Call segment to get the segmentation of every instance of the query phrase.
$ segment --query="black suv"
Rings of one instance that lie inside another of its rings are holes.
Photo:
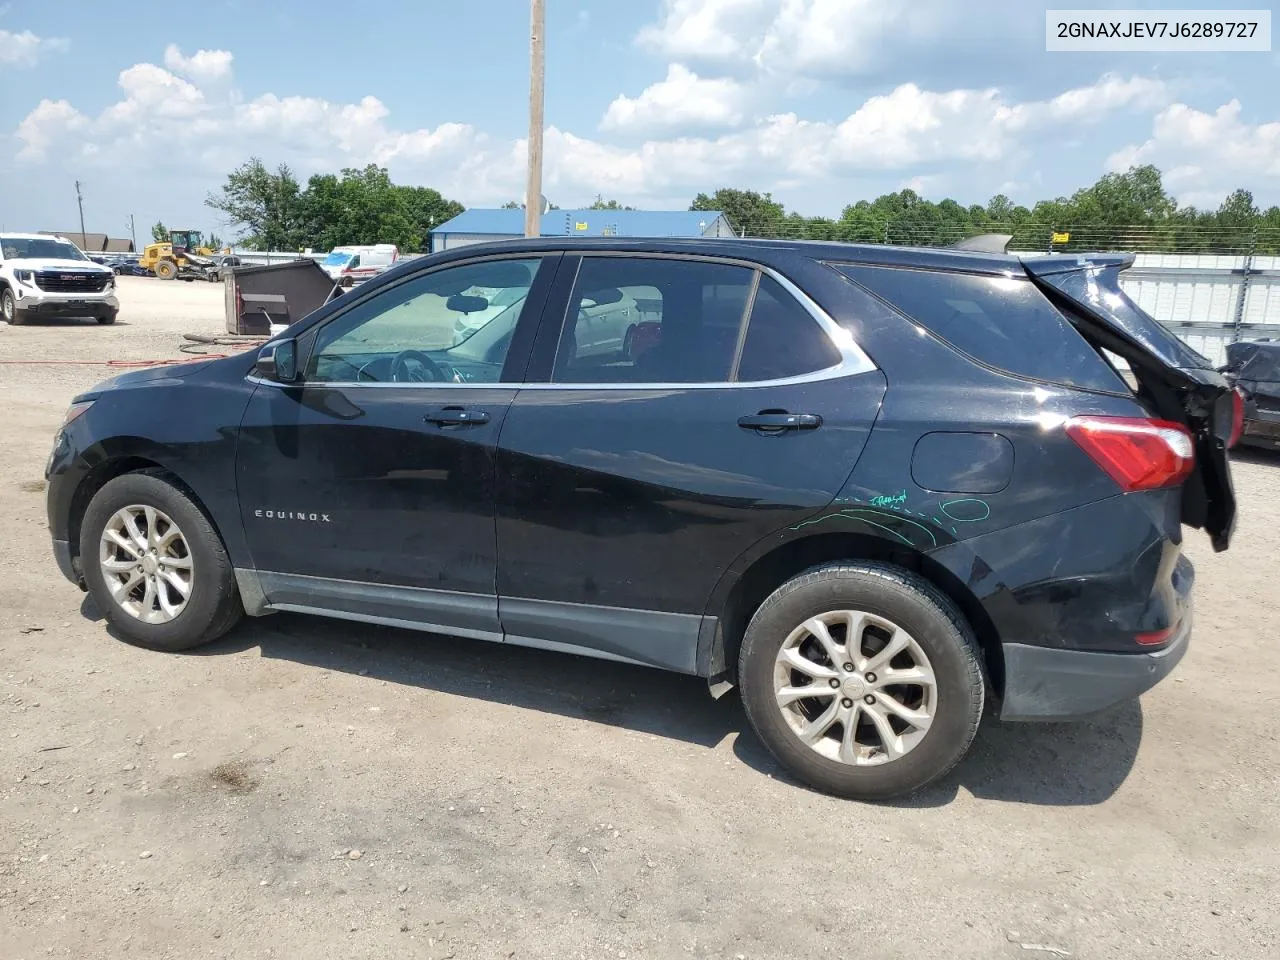
[[[786,769],[817,788],[860,799],[898,795],[942,775],[967,752],[988,699],[1005,719],[1069,719],[1144,692],[1172,669],[1189,644],[1193,567],[1180,553],[1183,524],[1206,529],[1216,550],[1226,549],[1236,518],[1227,452],[1241,426],[1241,398],[1211,365],[1134,305],[1117,284],[1130,259],[1115,255],[1024,258],[947,250],[736,240],[537,240],[473,246],[404,263],[299,321],[257,353],[126,374],[74,399],[48,464],[50,525],[59,566],[133,643],[176,651],[214,640],[246,614],[296,611],[595,656],[704,676],[716,695],[738,684],[753,728]]]

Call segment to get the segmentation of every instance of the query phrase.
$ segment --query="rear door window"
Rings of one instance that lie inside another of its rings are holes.
[[[963,273],[843,264],[831,264],[839,273],[853,280],[961,352],[989,366],[1019,376],[1097,390],[1127,393],[1127,387],[1117,374],[1027,278],[983,276]]]
[[[840,362],[841,355],[831,340],[810,314],[771,277],[762,276],[752,308],[736,379],[740,381],[766,381],[800,376],[834,366]]]
[[[738,265],[654,257],[593,256],[582,259],[556,357],[552,380],[559,383],[708,383],[729,382],[755,271]]]

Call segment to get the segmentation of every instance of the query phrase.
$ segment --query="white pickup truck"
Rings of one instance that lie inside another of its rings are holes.
[[[0,317],[12,325],[19,325],[28,320],[43,317],[91,317],[101,324],[113,324],[119,311],[114,272],[91,261],[71,242],[61,237],[40,234],[0,233]]]

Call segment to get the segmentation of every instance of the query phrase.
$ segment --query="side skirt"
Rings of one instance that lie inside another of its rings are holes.
[[[247,615],[260,616],[286,611],[562,652],[701,676],[698,660],[699,638],[714,634],[717,620],[697,615],[494,596],[402,586],[343,581],[237,568],[236,581]]]

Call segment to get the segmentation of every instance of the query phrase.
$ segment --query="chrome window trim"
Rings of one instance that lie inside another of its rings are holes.
[[[250,374],[246,376],[247,381],[266,386],[321,389],[379,388],[384,389],[455,389],[597,391],[628,391],[635,392],[698,389],[744,389],[789,386],[844,378],[875,371],[878,367],[858,344],[850,331],[840,325],[815,301],[788,278],[773,268],[750,260],[699,254],[678,254],[619,250],[589,251],[571,250],[537,251],[536,255],[593,256],[623,256],[650,259],[675,259],[744,266],[772,278],[809,313],[839,352],[842,359],[835,365],[793,377],[756,381],[722,381],[698,383],[681,382],[603,383],[563,383],[508,381],[477,383],[438,382],[434,383],[406,383],[361,381],[299,382],[287,384],[263,379]],[[450,266],[482,260],[519,258],[520,254],[491,254],[471,260],[454,261],[440,266]]]

